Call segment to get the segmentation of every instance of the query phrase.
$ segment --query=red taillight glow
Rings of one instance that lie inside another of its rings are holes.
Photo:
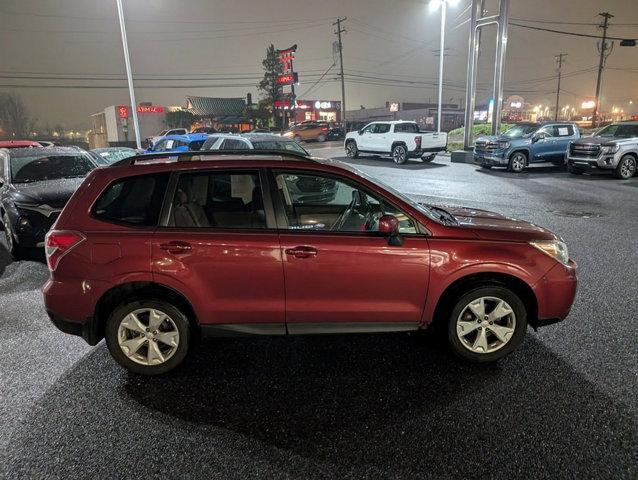
[[[63,257],[86,239],[80,232],[68,231],[52,230],[46,235],[45,242],[45,251],[47,259],[47,264],[51,272],[54,271]]]
[[[422,137],[420,136],[416,136],[415,139],[415,141],[417,149],[421,147]]]

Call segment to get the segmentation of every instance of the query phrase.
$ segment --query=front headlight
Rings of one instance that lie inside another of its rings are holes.
[[[505,149],[509,148],[510,144],[510,142],[508,141],[499,141],[498,144],[499,149],[505,150]]]
[[[617,153],[620,147],[619,145],[611,145],[609,146],[603,146],[601,149],[603,154],[604,153]]]
[[[567,266],[569,262],[569,256],[567,247],[565,243],[561,241],[557,240],[541,240],[537,241],[532,241],[528,243],[533,246],[539,250],[553,258],[563,264]]]

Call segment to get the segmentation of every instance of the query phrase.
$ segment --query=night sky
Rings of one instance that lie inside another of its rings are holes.
[[[333,62],[332,43],[336,38],[331,24],[336,16],[345,16],[344,60],[348,109],[381,106],[387,101],[436,101],[440,13],[429,13],[426,2],[410,0],[257,0],[124,0],[137,99],[163,105],[183,105],[185,95],[242,96],[251,91],[255,99],[265,49],[272,41],[278,49],[299,44],[295,67],[300,73],[299,99],[341,99],[336,65],[316,84]],[[109,105],[129,103],[115,0],[0,0],[0,92],[15,91],[21,93],[32,114],[43,123],[60,123],[73,129],[89,125],[89,115]],[[566,53],[561,105],[575,105],[594,95],[598,60],[596,39],[561,35],[511,25],[507,54],[505,95],[519,94],[531,102],[553,105],[556,87],[554,54]],[[594,24],[599,21],[598,12],[607,11],[615,15],[608,35],[626,38],[638,38],[638,0],[511,0],[511,23],[588,34],[601,34]],[[444,101],[459,102],[464,95],[467,58],[469,0],[462,0],[448,11]],[[603,111],[609,104],[638,114],[638,47],[620,47],[616,41],[603,80]],[[486,102],[493,73],[494,30],[485,34],[480,64],[478,102]],[[496,2],[487,0],[487,8],[494,12]]]

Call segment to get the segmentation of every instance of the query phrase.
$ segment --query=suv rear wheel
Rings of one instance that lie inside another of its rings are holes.
[[[631,154],[627,154],[622,157],[619,162],[614,171],[614,175],[620,179],[628,179],[635,175],[637,168],[637,161],[635,157]]]
[[[448,339],[454,353],[462,358],[475,362],[492,362],[504,357],[510,353],[522,343],[527,329],[527,315],[525,307],[519,296],[507,288],[498,286],[476,288],[461,296],[452,309],[448,321]]]
[[[403,164],[407,161],[408,155],[407,149],[405,145],[401,144],[396,144],[392,149],[392,155],[393,161],[397,164]]]
[[[107,345],[114,359],[125,368],[135,373],[147,375],[156,375],[166,373],[180,364],[187,354],[190,344],[190,327],[187,317],[178,308],[167,302],[156,300],[141,300],[122,304],[114,310],[107,321],[105,334]]]

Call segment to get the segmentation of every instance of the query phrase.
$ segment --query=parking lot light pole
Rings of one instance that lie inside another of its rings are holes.
[[[136,141],[136,145],[138,149],[142,149],[139,127],[137,112],[137,106],[135,98],[130,61],[127,38],[124,18],[122,4],[122,0],[116,0],[117,7],[122,40],[127,79],[131,106],[131,113],[132,115]]]
[[[445,27],[446,21],[447,5],[453,6],[457,4],[459,0],[431,0],[429,6],[430,11],[436,11],[440,6],[441,10],[441,19],[440,42],[439,76],[438,89],[438,99],[437,122],[437,132],[441,133],[442,115],[442,100],[443,78],[444,51],[445,41]]]

